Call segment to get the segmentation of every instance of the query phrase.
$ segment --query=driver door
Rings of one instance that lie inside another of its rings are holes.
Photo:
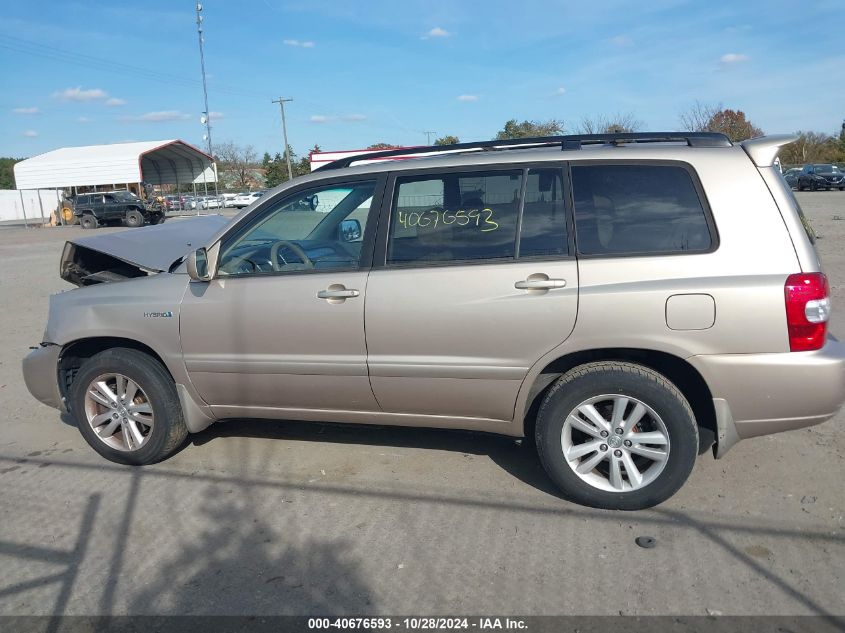
[[[181,307],[180,326],[184,360],[194,386],[219,417],[283,417],[308,419],[317,410],[375,411],[379,409],[369,384],[364,333],[364,297],[384,179],[345,180],[284,193],[264,203],[237,225],[222,240],[216,276],[211,282],[190,282]]]

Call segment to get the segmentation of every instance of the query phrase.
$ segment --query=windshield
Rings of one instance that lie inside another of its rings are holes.
[[[832,171],[837,172],[839,171],[837,167],[831,164],[815,164],[814,167],[816,171],[824,172],[828,172]]]
[[[132,192],[126,191],[120,191],[113,194],[114,198],[120,201],[133,201],[137,200],[137,196],[135,196]]]

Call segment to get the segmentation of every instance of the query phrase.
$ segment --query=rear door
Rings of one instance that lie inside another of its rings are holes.
[[[563,168],[509,166],[500,168],[404,172],[392,176],[388,185],[374,264],[368,284],[365,314],[370,381],[376,398],[384,411],[409,414],[449,416],[457,427],[473,426],[465,418],[512,421],[517,391],[530,366],[546,352],[563,342],[573,329],[577,313],[578,273],[573,251]]]

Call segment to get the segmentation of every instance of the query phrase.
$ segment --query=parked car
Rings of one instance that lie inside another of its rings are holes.
[[[799,191],[807,190],[815,191],[821,189],[829,190],[834,189],[845,190],[845,175],[837,166],[830,164],[808,164],[803,167],[797,181]]]
[[[262,191],[255,191],[257,192],[241,193],[237,194],[235,198],[232,201],[232,207],[241,208],[248,206],[263,196],[264,192]]]
[[[72,413],[85,440],[106,459],[125,464],[149,464],[172,454],[191,433],[228,418],[290,419],[459,429],[532,437],[546,473],[568,498],[594,507],[632,510],[660,504],[683,486],[699,454],[711,448],[720,459],[738,440],[818,424],[835,415],[845,399],[845,348],[827,333],[831,293],[797,201],[772,162],[778,150],[795,136],[763,137],[733,145],[724,135],[711,133],[637,134],[556,137],[451,145],[449,154],[416,160],[412,156],[435,148],[378,152],[341,160],[273,189],[236,221],[214,214],[150,229],[147,242],[126,243],[118,233],[69,243],[61,257],[61,277],[83,287],[51,296],[45,337],[22,363],[26,385],[39,401]]]
[[[798,178],[802,171],[802,168],[791,168],[784,172],[783,171],[783,176],[788,185],[793,189],[798,189]]]
[[[163,210],[145,206],[142,200],[129,191],[111,191],[76,195],[73,201],[73,213],[83,229],[93,229],[106,224],[123,222],[127,227],[138,227],[146,223],[159,224],[165,221],[165,214]]]
[[[223,208],[223,199],[219,197],[211,196],[206,196],[200,201],[198,205],[200,209],[204,209]]]
[[[234,207],[234,201],[238,194],[232,193],[224,193],[220,195],[223,199],[223,205],[225,208]]]

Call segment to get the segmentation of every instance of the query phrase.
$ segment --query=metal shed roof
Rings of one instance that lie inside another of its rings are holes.
[[[212,158],[198,149],[178,139],[61,148],[19,162],[14,166],[15,180],[18,189],[33,189],[143,182],[155,184],[199,183],[215,181],[215,172]]]

